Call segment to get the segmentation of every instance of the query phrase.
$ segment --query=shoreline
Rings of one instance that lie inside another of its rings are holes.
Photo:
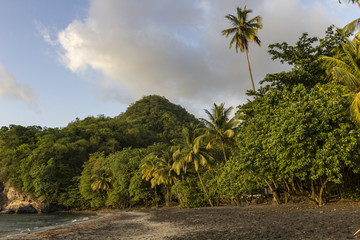
[[[42,215],[55,214],[61,216],[61,214],[82,214],[87,215],[88,213],[88,216],[82,216],[81,218],[69,219],[68,221],[64,222],[57,223],[50,225],[45,226],[35,227],[31,229],[25,230],[19,233],[13,233],[6,236],[0,236],[0,239],[17,239],[32,233],[37,234],[43,232],[52,231],[57,229],[66,228],[71,228],[69,227],[74,226],[77,224],[81,224],[85,222],[95,221],[103,215],[101,212],[89,211],[85,210],[87,211],[61,211],[50,213],[40,213],[41,216]],[[23,214],[16,214],[19,215],[25,215]],[[32,214],[31,213],[32,217],[34,214]],[[35,214],[36,215],[40,215],[39,214]],[[5,215],[7,214],[2,214]],[[10,214],[13,215],[15,214]]]
[[[186,209],[174,208],[146,209],[116,210],[101,210],[96,218],[80,222],[70,223],[24,234],[20,234],[0,239],[119,239],[241,239],[319,239],[354,239],[359,236],[352,236],[360,227],[360,204],[356,202],[340,202],[319,207],[312,204],[301,204],[273,205],[262,204],[243,207],[230,206],[210,208],[211,207]]]

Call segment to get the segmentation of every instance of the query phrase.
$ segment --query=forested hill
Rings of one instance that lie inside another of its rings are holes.
[[[89,117],[69,123],[66,128],[43,128],[36,126],[25,127],[17,125],[3,126],[0,131],[0,190],[12,186],[19,190],[41,198],[45,202],[71,207],[78,206],[82,199],[78,189],[84,165],[88,161],[90,155],[97,152],[107,156],[129,147],[136,148],[144,148],[157,143],[169,144],[171,140],[180,136],[182,126],[198,120],[183,108],[170,102],[163,97],[154,95],[147,96],[131,105],[126,112],[114,118],[107,117],[100,115],[96,117]]]
[[[138,137],[132,142],[131,146],[137,146],[141,147],[150,145],[156,142],[161,142],[168,143],[173,139],[178,137],[184,124],[186,125],[192,122],[199,122],[195,117],[187,112],[184,108],[179,105],[176,105],[172,103],[165,98],[154,95],[147,96],[136,102],[128,107],[127,111],[116,118],[118,124],[125,122],[129,124],[131,127],[127,129],[127,133]]]

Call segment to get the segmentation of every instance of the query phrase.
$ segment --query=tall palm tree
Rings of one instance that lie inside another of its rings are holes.
[[[249,42],[256,42],[260,46],[261,42],[259,38],[257,37],[259,28],[260,30],[263,26],[261,17],[257,16],[249,20],[248,19],[248,14],[253,12],[251,9],[246,9],[246,5],[243,9],[237,6],[237,15],[235,16],[230,14],[224,17],[229,20],[232,27],[222,31],[222,35],[226,36],[233,35],[229,45],[230,49],[235,42],[235,47],[237,54],[239,48],[241,52],[245,52],[251,81],[253,90],[255,93],[255,87],[252,74],[250,63],[248,55],[248,46]]]
[[[208,139],[208,143],[207,148],[211,148],[213,144],[220,144],[223,152],[225,163],[227,159],[225,148],[225,144],[226,144],[232,141],[235,134],[234,129],[239,123],[234,116],[231,120],[229,116],[233,108],[232,107],[226,108],[222,102],[219,106],[214,103],[214,107],[211,110],[211,112],[205,109],[207,116],[211,120],[201,119],[205,124],[207,128],[206,134],[202,135]]]
[[[206,196],[212,208],[213,206],[212,202],[209,197],[203,182],[199,170],[200,165],[204,167],[210,168],[210,161],[214,158],[207,152],[205,148],[200,145],[199,130],[200,130],[199,125],[190,124],[188,127],[184,127],[182,131],[182,139],[180,148],[174,153],[175,163],[174,161],[173,167],[174,171],[179,175],[182,169],[185,173],[186,172],[188,165],[193,165],[196,172],[204,193]]]
[[[346,39],[346,42],[341,44],[336,53],[334,57],[322,56],[319,61],[322,61],[322,65],[327,69],[327,73],[332,76],[335,81],[340,83],[344,85],[348,88],[348,92],[347,96],[351,97],[351,103],[350,112],[353,119],[360,125],[360,34],[357,34],[353,40]]]

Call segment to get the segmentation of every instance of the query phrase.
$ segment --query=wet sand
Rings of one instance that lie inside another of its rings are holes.
[[[54,227],[41,231],[11,237],[6,239],[92,239],[100,240],[105,239],[169,239],[173,240],[182,239],[308,239],[357,239],[360,235],[352,236],[360,227],[360,203],[343,201],[319,207],[310,203],[281,205],[255,205],[244,207],[225,207],[182,209],[177,208],[163,209],[146,209],[126,211],[101,211],[98,218],[83,222]]]

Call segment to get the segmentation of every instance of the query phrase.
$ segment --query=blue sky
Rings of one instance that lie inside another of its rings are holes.
[[[204,108],[208,108],[214,103],[224,102],[229,106],[236,106],[245,102],[247,98],[244,92],[251,87],[244,56],[235,53],[234,49],[228,49],[228,40],[219,34],[228,24],[224,18],[225,14],[235,14],[236,6],[247,6],[255,11],[252,16],[260,15],[263,17],[264,28],[258,33],[263,47],[251,46],[250,55],[256,83],[263,79],[266,73],[277,72],[288,69],[277,62],[272,62],[267,53],[267,44],[285,41],[292,43],[296,41],[302,32],[308,32],[312,35],[321,36],[331,23],[340,27],[359,16],[360,10],[356,5],[339,4],[337,0],[312,1],[308,0],[226,0],[222,1],[208,0],[155,0],[151,1],[129,0],[36,0],[32,1],[20,0],[0,0],[0,106],[1,110],[0,127],[12,124],[27,125],[37,125],[49,127],[64,127],[73,120],[101,114],[112,117],[124,112],[129,104],[148,94],[159,94],[178,104],[182,105],[197,116],[201,116]]]

